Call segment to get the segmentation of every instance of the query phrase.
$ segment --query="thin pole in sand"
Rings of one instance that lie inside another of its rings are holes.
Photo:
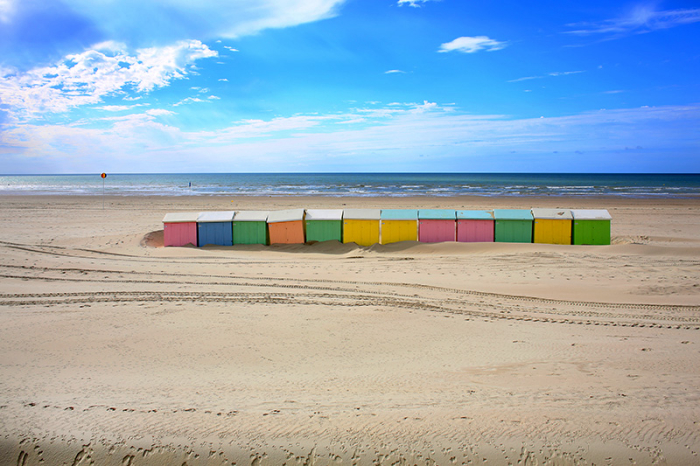
[[[101,177],[103,181],[103,198],[102,196],[103,204],[103,211],[104,209],[104,203],[105,185],[105,180],[107,176],[106,173],[102,173],[101,176]]]

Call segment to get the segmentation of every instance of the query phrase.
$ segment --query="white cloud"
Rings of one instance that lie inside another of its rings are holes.
[[[15,118],[33,118],[44,112],[64,112],[73,107],[100,103],[104,97],[128,90],[146,94],[156,88],[167,86],[172,80],[185,78],[196,60],[216,56],[216,52],[211,50],[199,41],[191,40],[164,47],[154,47],[137,50],[135,54],[130,54],[116,42],[102,43],[99,49],[90,49],[78,54],[69,55],[55,65],[34,69],[24,73],[6,69],[0,70],[0,101],[9,106]]]
[[[391,70],[385,71],[385,74],[394,74],[398,73],[400,74],[405,73],[404,71],[395,69],[393,70]]]
[[[204,102],[206,101],[196,97],[188,97],[172,105],[175,107],[191,103],[199,103]]]
[[[413,7],[420,7],[422,3],[426,3],[431,0],[398,0],[398,5],[401,6],[407,5]]]
[[[217,81],[224,82],[228,82],[228,79],[226,78],[222,78]]]
[[[208,99],[211,100],[220,100],[220,97],[219,97],[215,95],[212,95],[208,96]]]
[[[486,36],[477,36],[475,37],[460,37],[448,43],[443,43],[438,51],[442,53],[447,52],[456,51],[464,53],[474,53],[482,50],[491,51],[495,51],[500,50],[506,47],[507,43],[498,41],[491,39]]]
[[[152,116],[159,116],[172,115],[176,114],[175,112],[164,109],[150,109],[145,112],[147,115]]]
[[[116,112],[129,110],[136,107],[142,106],[144,104],[139,104],[135,105],[128,106],[122,105],[112,105],[97,107],[97,109],[112,112]]]
[[[547,75],[551,76],[555,76],[553,77],[560,76],[565,76],[575,74],[583,73],[585,71],[566,71],[564,72],[552,72]]]
[[[224,48],[230,51],[235,52],[239,52],[239,50],[229,46],[224,46]]]
[[[566,71],[562,72],[551,72],[546,75],[532,76],[527,76],[507,81],[511,83],[526,81],[528,80],[541,79],[548,77],[553,77],[566,76],[575,74],[584,73],[584,71]]]
[[[635,6],[622,17],[598,22],[594,22],[570,24],[569,27],[575,28],[567,33],[583,36],[599,34],[618,35],[624,35],[632,33],[641,33],[664,29],[691,23],[700,22],[700,8],[662,11],[657,11],[653,5],[641,4]]]

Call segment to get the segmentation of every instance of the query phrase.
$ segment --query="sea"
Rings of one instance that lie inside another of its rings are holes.
[[[352,196],[362,197],[453,196],[466,195],[490,197],[501,196],[554,196],[583,197],[610,196],[634,198],[700,198],[700,174],[554,174],[532,173],[523,174],[505,173],[319,173],[263,174],[259,173],[161,174],[107,174],[104,179],[99,174],[54,175],[0,175],[0,195],[95,195],[138,196],[146,195],[179,196],[323,196],[335,197]]]

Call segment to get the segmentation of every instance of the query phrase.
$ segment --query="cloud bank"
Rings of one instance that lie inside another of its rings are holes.
[[[628,172],[632,170],[673,171],[700,171],[696,153],[700,138],[694,130],[700,123],[700,105],[594,111],[561,117],[516,119],[501,115],[468,115],[428,101],[417,103],[355,109],[346,113],[319,115],[299,115],[262,120],[243,120],[217,130],[185,131],[167,122],[174,112],[155,110],[107,118],[108,126],[98,129],[91,122],[62,126],[23,125],[8,129],[0,143],[0,153],[13,154],[0,161],[0,172],[10,173],[31,160],[35,171],[45,173],[52,160],[61,160],[61,172],[80,172],[105,170],[139,172],[160,172],[167,171],[196,172],[215,166],[221,171],[266,171],[273,165],[278,171],[348,170],[361,165],[368,171],[394,170],[398,164],[408,170],[446,171],[563,170]],[[628,151],[628,147],[643,147],[645,154],[654,153],[656,158],[638,159],[637,151]],[[666,155],[670,140],[676,148],[673,156]],[[657,159],[663,166],[641,166]],[[550,155],[558,153],[555,161]]]

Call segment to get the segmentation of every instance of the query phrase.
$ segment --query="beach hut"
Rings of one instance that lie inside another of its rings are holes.
[[[570,209],[556,209],[534,208],[531,211],[534,219],[533,232],[533,243],[562,244],[570,245],[572,233],[572,215]]]
[[[202,247],[209,244],[213,245],[228,246],[233,245],[233,227],[232,223],[235,212],[231,211],[223,211],[219,212],[204,212],[200,213],[197,220],[198,246]]]
[[[267,219],[269,239],[270,244],[302,244],[305,242],[304,225],[304,209],[288,209],[290,210],[274,211],[270,212]]]
[[[461,210],[456,212],[457,218],[457,242],[494,242],[494,217],[493,212],[489,211],[475,210]]]
[[[381,211],[378,209],[345,209],[343,213],[343,243],[355,243],[361,246],[370,246],[379,242],[380,230],[380,221]]]
[[[164,228],[164,246],[183,246],[189,244],[195,246],[198,244],[197,239],[197,218],[200,213],[192,212],[185,213],[170,213],[166,214],[163,220]]]
[[[494,238],[495,242],[532,243],[533,216],[530,210],[512,209],[494,209]]]
[[[380,214],[381,224],[381,244],[388,244],[403,241],[418,241],[418,211],[414,209],[382,209]]]
[[[418,212],[419,226],[418,230],[419,234],[419,241],[427,243],[438,242],[444,242],[455,241],[456,223],[456,214],[454,210],[438,209],[420,209]]]
[[[268,244],[267,223],[268,211],[239,211],[234,215],[233,222],[233,244],[261,244],[265,245]]]
[[[577,245],[609,245],[611,241],[611,216],[607,210],[577,209],[571,210],[573,219],[572,232],[572,244]]]
[[[325,241],[334,240],[342,242],[342,223],[343,213],[342,209],[329,209],[325,210],[317,209],[307,209],[305,218],[306,232],[306,242],[316,241],[320,242]]]

